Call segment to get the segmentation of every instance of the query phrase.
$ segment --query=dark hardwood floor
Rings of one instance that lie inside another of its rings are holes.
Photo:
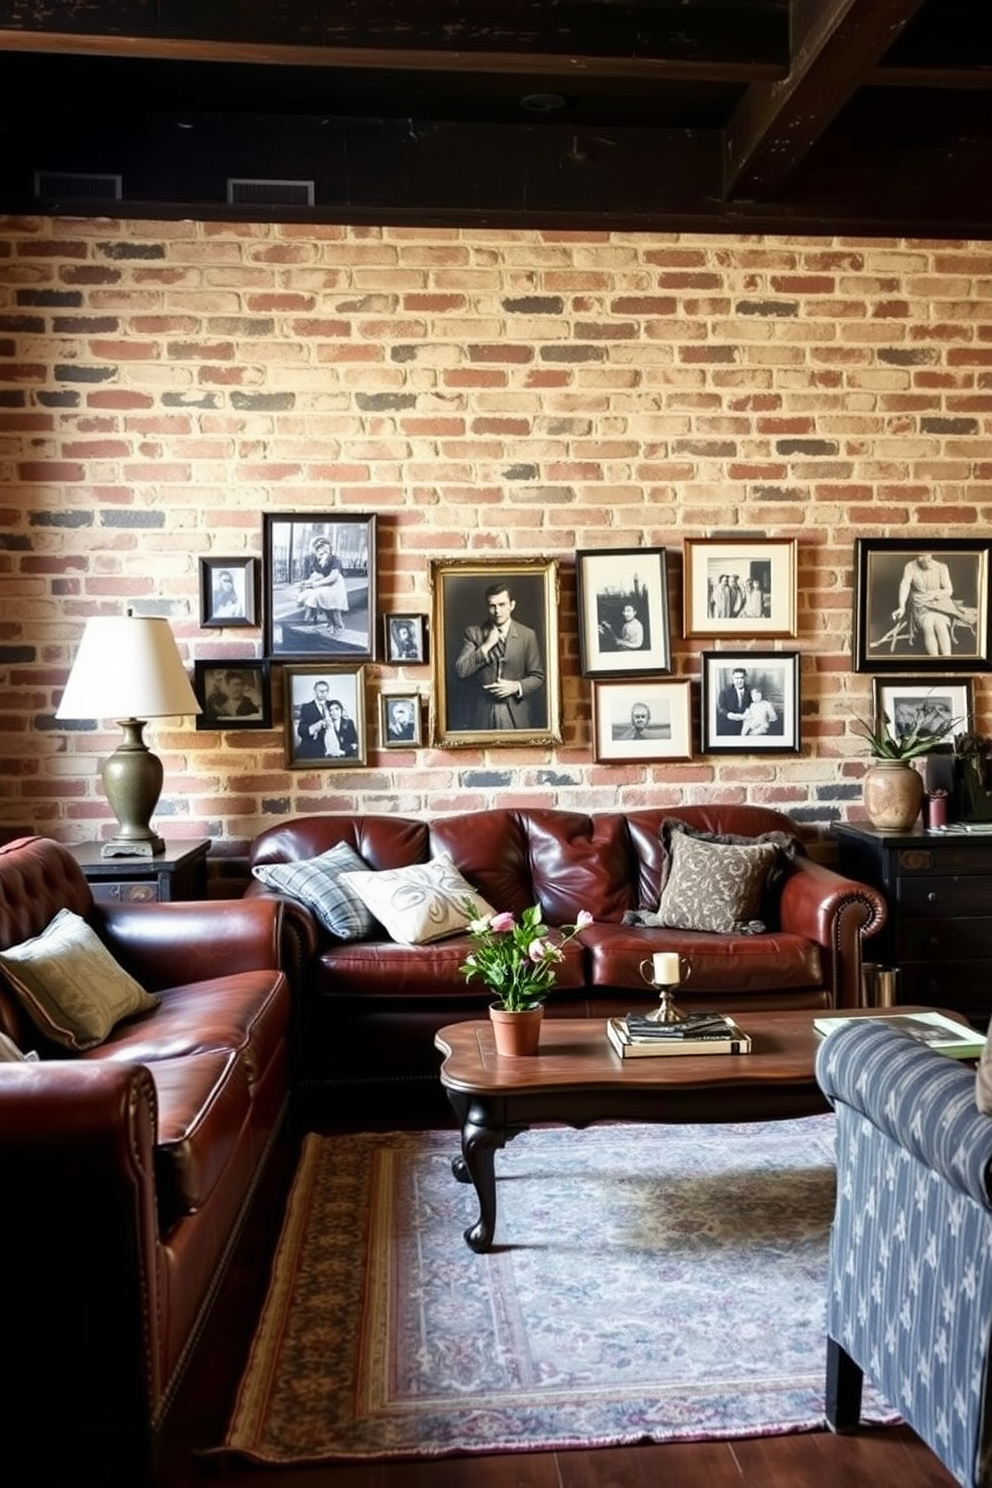
[[[200,1454],[220,1441],[266,1285],[268,1268],[295,1159],[295,1143],[287,1137],[278,1147],[208,1326],[171,1413],[162,1450],[161,1488],[207,1488],[214,1479],[220,1488],[621,1488],[657,1488],[659,1482],[689,1488],[870,1488],[898,1482],[900,1488],[954,1488],[954,1480],[908,1428],[867,1430],[852,1437],[820,1432],[730,1441],[649,1445],[591,1451],[549,1452],[280,1469],[217,1462]]]

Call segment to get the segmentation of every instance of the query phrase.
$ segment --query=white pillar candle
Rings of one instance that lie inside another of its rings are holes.
[[[653,953],[653,978],[656,984],[663,986],[670,986],[678,984],[680,980],[679,963],[679,957],[677,953]]]

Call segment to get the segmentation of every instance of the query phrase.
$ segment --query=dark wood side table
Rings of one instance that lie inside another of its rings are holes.
[[[835,826],[840,871],[877,888],[886,898],[889,914],[887,925],[869,944],[871,959],[900,970],[899,1002],[918,1003],[958,1011],[977,1027],[985,1029],[992,1013],[992,833],[931,833],[920,827],[904,833],[881,831],[864,824],[841,824]]]
[[[70,846],[69,850],[77,860],[91,886],[95,900],[105,902],[161,902],[207,898],[207,856],[211,843],[210,839],[188,840],[166,840],[166,852],[150,858],[102,858],[100,842],[89,842]]]

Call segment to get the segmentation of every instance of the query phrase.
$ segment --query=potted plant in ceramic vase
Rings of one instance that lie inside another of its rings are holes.
[[[915,822],[923,802],[924,778],[911,762],[932,752],[960,723],[960,719],[948,719],[942,709],[923,703],[909,731],[895,734],[889,714],[883,714],[872,727],[859,717],[856,731],[867,744],[874,762],[863,777],[863,801],[869,821],[879,830],[908,831]]]
[[[498,1054],[534,1054],[538,1046],[544,1001],[555,983],[558,965],[563,959],[562,947],[594,919],[588,911],[580,911],[575,922],[550,933],[543,924],[541,906],[535,905],[524,910],[519,919],[508,911],[471,920],[467,930],[473,946],[460,969],[468,982],[477,976],[495,997],[490,1009]]]

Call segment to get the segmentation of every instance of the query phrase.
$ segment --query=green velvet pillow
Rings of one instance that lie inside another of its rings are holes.
[[[82,918],[66,908],[58,913],[40,935],[0,953],[0,964],[21,1004],[40,1031],[53,1042],[73,1050],[86,1050],[102,1043],[120,1020],[158,1007],[160,999],[146,992],[117,962]]]

